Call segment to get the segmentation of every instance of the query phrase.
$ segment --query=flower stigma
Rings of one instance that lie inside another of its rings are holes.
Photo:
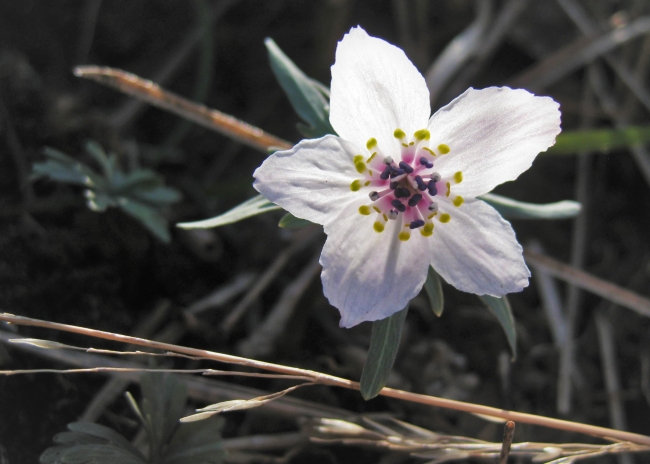
[[[376,212],[376,219],[372,228],[378,233],[384,232],[387,220],[401,221],[402,225],[398,234],[399,241],[409,241],[412,230],[418,230],[423,237],[433,236],[434,224],[432,220],[436,219],[442,223],[448,223],[451,218],[451,213],[444,213],[438,216],[440,207],[436,199],[440,192],[445,192],[445,197],[450,197],[452,184],[457,184],[463,181],[463,173],[459,170],[451,176],[443,178],[434,168],[436,157],[451,153],[451,148],[446,144],[440,144],[432,148],[430,144],[430,132],[426,129],[416,131],[410,139],[402,129],[396,128],[392,134],[400,143],[399,157],[387,156],[382,152],[376,138],[371,138],[366,142],[367,155],[355,155],[353,161],[356,171],[364,175],[363,179],[355,179],[351,185],[351,190],[357,192],[364,186],[373,186],[376,190],[369,191],[368,196],[372,204],[359,206],[359,213],[366,216]],[[452,196],[450,200],[454,207],[459,207],[465,202],[461,196]]]

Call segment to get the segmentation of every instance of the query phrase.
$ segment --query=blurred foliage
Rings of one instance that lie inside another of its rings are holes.
[[[148,440],[148,453],[144,453],[136,448],[123,436],[109,427],[93,423],[75,422],[68,424],[69,431],[56,434],[53,440],[57,445],[47,449],[40,457],[40,463],[47,464],[215,464],[222,462],[225,452],[222,448],[220,433],[224,423],[223,419],[217,416],[198,423],[180,423],[179,420],[183,414],[187,398],[187,390],[185,384],[172,375],[156,373],[146,373],[141,377],[142,400],[139,407],[127,392],[129,404],[145,429]]]
[[[171,239],[168,228],[168,223],[162,214],[165,208],[179,201],[181,197],[180,191],[164,185],[164,178],[149,169],[137,169],[127,173],[120,168],[116,155],[112,153],[107,155],[99,144],[90,140],[86,145],[86,150],[101,167],[102,172],[98,173],[87,165],[51,147],[46,147],[44,153],[48,157],[48,161],[35,163],[32,168],[32,179],[46,177],[54,181],[86,187],[84,194],[87,200],[87,205],[92,211],[103,212],[109,207],[116,207],[140,222],[157,238],[166,243]]]

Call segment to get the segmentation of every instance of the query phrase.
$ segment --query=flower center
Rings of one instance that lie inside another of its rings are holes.
[[[401,150],[398,160],[382,152],[375,138],[369,139],[366,145],[369,156],[356,155],[353,160],[356,170],[365,177],[354,181],[350,185],[351,190],[356,192],[365,187],[375,188],[368,195],[372,203],[359,206],[359,214],[366,215],[377,213],[373,228],[376,232],[382,233],[388,220],[401,221],[402,225],[398,236],[401,241],[408,241],[413,230],[419,230],[422,236],[429,237],[433,235],[434,219],[444,224],[451,221],[450,206],[460,207],[464,201],[461,196],[451,194],[451,186],[463,181],[462,171],[458,171],[450,177],[444,177],[433,169],[436,157],[448,154],[451,148],[445,144],[439,144],[436,148],[431,147],[429,130],[423,129],[415,132],[409,140],[402,129],[395,129],[394,136],[401,142]]]

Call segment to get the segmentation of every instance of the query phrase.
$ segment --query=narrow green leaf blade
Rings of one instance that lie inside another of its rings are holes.
[[[268,38],[265,41],[272,70],[290,101],[294,109],[301,118],[315,129],[319,136],[335,133],[329,122],[329,105],[321,89],[322,85],[315,84],[313,80],[306,76],[282,51],[272,39]]]
[[[505,333],[512,352],[512,359],[516,359],[516,334],[515,323],[510,304],[506,296],[499,298],[486,295],[479,295],[479,297],[483,302],[497,318]]]
[[[436,271],[430,266],[429,269],[426,281],[425,280],[424,288],[428,296],[431,308],[436,316],[440,317],[443,313],[444,301],[441,280]]]
[[[633,126],[621,129],[605,129],[587,130],[565,131],[557,136],[555,145],[547,150],[546,154],[558,155],[575,154],[583,152],[601,152],[606,153],[613,150],[618,149],[637,146],[643,144],[650,143],[650,126]]]
[[[366,400],[376,397],[386,384],[397,354],[403,326],[408,310],[408,306],[402,310],[385,319],[373,322],[371,338],[368,356],[362,372],[360,383],[360,389],[362,397]]]
[[[499,195],[491,193],[487,193],[478,197],[496,209],[504,218],[511,219],[564,219],[574,217],[581,211],[581,204],[577,202],[569,200],[545,204],[535,204],[523,202]]]
[[[262,195],[258,195],[220,215],[210,219],[200,221],[176,224],[176,226],[184,229],[205,228],[212,228],[234,223],[250,217],[272,211],[281,209],[280,207],[267,200]]]
[[[315,224],[310,221],[293,216],[291,213],[286,213],[281,219],[278,224],[279,227],[287,229],[297,229],[306,227]]]

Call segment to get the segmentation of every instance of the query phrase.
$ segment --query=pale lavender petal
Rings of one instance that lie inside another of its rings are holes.
[[[495,209],[480,200],[468,200],[461,207],[448,210],[451,215],[451,222],[444,224],[436,223],[431,243],[431,263],[435,270],[450,284],[462,291],[481,295],[502,296],[508,293],[517,292],[528,286],[530,273],[523,259],[522,248],[517,241],[510,223],[503,219]]]

